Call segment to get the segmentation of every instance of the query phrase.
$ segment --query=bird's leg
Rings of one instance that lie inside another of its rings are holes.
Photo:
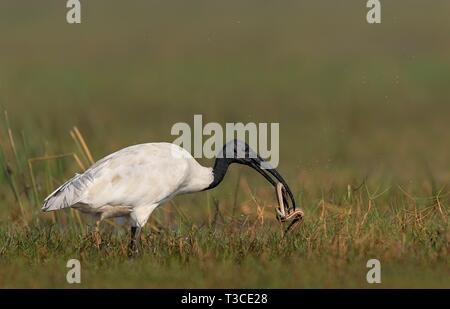
[[[136,257],[139,252],[139,248],[138,250],[139,245],[139,241],[141,228],[140,227],[132,226],[131,229],[131,237],[128,250],[128,257]]]

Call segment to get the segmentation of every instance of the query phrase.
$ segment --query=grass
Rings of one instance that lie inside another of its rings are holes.
[[[195,204],[188,208],[178,207],[178,200],[160,209],[152,217],[144,234],[141,238],[143,253],[136,261],[130,261],[127,257],[128,230],[109,221],[103,224],[101,244],[97,242],[92,222],[82,219],[78,213],[72,210],[48,214],[39,214],[40,201],[52,184],[53,172],[50,166],[68,158],[81,170],[93,160],[85,140],[77,127],[70,132],[74,142],[74,152],[65,155],[31,158],[26,161],[18,154],[25,150],[16,145],[12,129],[7,127],[8,143],[2,150],[6,178],[18,209],[9,212],[9,223],[3,222],[0,233],[0,253],[2,260],[0,287],[59,287],[69,285],[65,282],[66,262],[73,257],[82,260],[83,280],[82,287],[243,287],[287,288],[310,287],[370,287],[365,280],[365,263],[372,258],[380,259],[383,267],[383,287],[450,287],[449,275],[450,233],[448,226],[448,211],[449,193],[441,190],[431,197],[416,198],[399,185],[371,190],[366,181],[357,186],[336,187],[318,200],[310,192],[302,191],[298,197],[306,212],[306,219],[298,228],[284,238],[274,216],[274,200],[269,190],[264,190],[261,197],[256,196],[246,179],[238,176],[233,196],[222,202],[206,194],[206,208],[193,212]],[[33,166],[39,162],[47,166],[35,176]],[[41,187],[41,179],[49,179],[47,188]],[[244,192],[250,197],[242,201],[237,197]]]
[[[24,4],[14,1],[0,3],[0,104],[5,112],[0,119],[0,287],[72,287],[65,282],[67,260],[78,257],[82,262],[82,287],[306,287],[382,288],[401,287],[450,288],[449,181],[450,177],[449,96],[450,69],[448,35],[448,1],[439,1],[426,9],[416,1],[383,3],[383,23],[375,27],[364,24],[365,7],[358,1],[340,4],[314,0],[275,6],[270,2],[254,2],[200,3],[131,2],[113,1],[84,4],[84,23],[75,27],[64,24],[65,7],[49,2]],[[287,179],[305,213],[305,221],[287,237],[282,239],[274,208],[276,202],[274,190],[252,170],[233,166],[222,185],[213,191],[179,197],[154,212],[142,236],[143,256],[130,262],[125,255],[129,232],[113,222],[102,223],[102,243],[97,246],[90,221],[71,210],[47,214],[39,213],[42,200],[62,182],[104,156],[123,147],[142,142],[174,140],[169,131],[175,122],[193,123],[193,115],[201,113],[205,122],[280,122],[280,173]],[[382,266],[382,284],[374,286],[366,283],[366,260],[378,258]]]

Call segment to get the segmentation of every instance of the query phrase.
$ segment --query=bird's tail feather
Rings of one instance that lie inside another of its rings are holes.
[[[66,182],[57,189],[46,198],[43,203],[41,210],[45,212],[52,211],[56,210],[70,207],[79,202],[82,194],[86,186],[87,182],[86,175],[82,174],[76,174],[75,176]]]

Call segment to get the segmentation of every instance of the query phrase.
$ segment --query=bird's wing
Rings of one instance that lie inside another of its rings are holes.
[[[133,146],[118,153],[105,164],[97,174],[93,182],[88,188],[84,197],[80,202],[91,205],[95,208],[103,205],[136,207],[142,205],[157,204],[178,193],[184,186],[187,180],[190,166],[190,159],[183,157],[178,158],[171,155],[169,145],[156,143]]]
[[[152,143],[128,147],[110,155],[99,161],[84,173],[80,175],[76,175],[60,187],[45,200],[42,209],[44,211],[50,211],[70,207],[78,203],[86,204],[93,208],[100,207],[105,205],[116,206],[137,206],[158,203],[182,191],[186,186],[191,164],[197,164],[195,160],[184,150],[167,143]],[[181,156],[173,156],[173,151],[179,151]]]
[[[81,196],[85,189],[92,181],[90,174],[76,174],[75,176],[66,182],[46,198],[43,203],[41,211],[51,211],[69,207],[79,202]]]
[[[43,211],[51,211],[60,209],[70,207],[74,205],[79,202],[83,197],[87,189],[94,181],[96,176],[101,169],[111,158],[111,155],[98,162],[85,172],[82,174],[77,174],[62,185],[58,188],[52,193],[44,200],[43,205],[41,209]]]

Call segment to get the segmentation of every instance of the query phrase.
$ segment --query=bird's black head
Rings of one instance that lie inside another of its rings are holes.
[[[250,166],[263,176],[276,188],[277,182],[281,182],[285,188],[291,200],[291,210],[295,210],[296,206],[294,197],[287,183],[277,170],[271,166],[268,162],[262,159],[256,152],[251,149],[247,143],[235,139],[235,140],[228,142],[218,154],[216,160],[213,170],[214,180],[207,189],[211,189],[217,186],[222,180],[230,164],[235,163]],[[289,205],[285,198],[285,205]],[[276,181],[271,177],[272,175],[276,180]]]

